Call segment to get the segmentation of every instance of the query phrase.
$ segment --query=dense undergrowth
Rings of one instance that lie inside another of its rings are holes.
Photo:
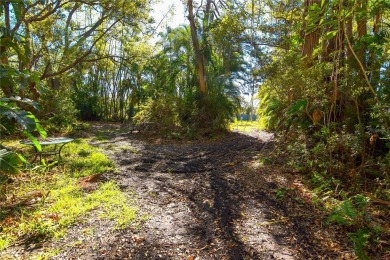
[[[171,95],[161,96],[157,99],[149,99],[140,109],[133,119],[134,123],[139,126],[146,124],[152,125],[147,130],[166,137],[175,138],[185,138],[193,139],[202,136],[209,136],[219,132],[226,131],[229,125],[230,120],[238,109],[238,105],[231,99],[223,93],[218,92],[216,93],[211,93],[206,97],[202,99],[198,97],[190,97],[182,98]]]
[[[334,153],[329,153],[330,143],[318,142],[311,148],[307,148],[307,142],[300,133],[291,131],[287,134],[276,131],[275,146],[273,151],[269,154],[260,154],[260,164],[268,165],[282,169],[287,175],[292,174],[298,183],[291,183],[275,191],[275,196],[289,207],[298,201],[315,208],[324,216],[323,225],[325,230],[331,226],[337,229],[340,235],[348,237],[351,245],[354,249],[356,257],[360,259],[376,259],[388,257],[387,253],[390,248],[389,239],[390,239],[389,224],[390,190],[388,178],[388,165],[384,159],[387,155],[376,158],[366,158],[372,162],[366,166],[371,168],[363,175],[353,171],[347,172],[345,166]],[[261,119],[260,122],[241,122],[237,121],[231,124],[230,128],[235,131],[249,132],[263,128]],[[334,139],[346,137],[334,136]],[[328,156],[335,156],[334,159]]]
[[[323,224],[325,228],[331,226],[337,227],[341,235],[349,237],[350,242],[355,251],[355,255],[360,259],[366,259],[387,258],[386,252],[390,249],[389,241],[390,237],[388,220],[389,216],[390,196],[390,190],[388,178],[388,166],[384,159],[388,154],[377,158],[367,157],[372,162],[366,166],[368,170],[363,176],[356,172],[348,172],[344,161],[340,161],[340,159],[334,151],[329,153],[334,148],[332,142],[337,141],[348,144],[343,138],[349,138],[350,146],[357,136],[339,135],[331,136],[327,133],[311,147],[307,147],[307,142],[315,142],[308,137],[304,138],[300,131],[289,130],[288,133],[276,131],[275,147],[271,154],[259,154],[261,164],[278,166],[286,173],[295,175],[297,180],[302,178],[303,184],[291,183],[285,187],[275,190],[275,197],[289,205],[293,202],[302,201],[321,212],[325,216]],[[258,122],[248,122],[236,121],[229,126],[232,131],[249,132],[264,128],[264,118]]]
[[[331,77],[333,64],[324,62],[307,67],[302,60],[297,59],[296,54],[291,53],[276,61],[263,69],[273,76],[264,83],[259,93],[261,103],[258,112],[262,126],[275,132],[276,140],[275,160],[284,159],[283,163],[291,171],[303,174],[314,193],[317,201],[330,214],[326,225],[340,225],[350,238],[360,259],[366,259],[378,252],[384,252],[389,249],[389,228],[388,224],[390,199],[390,141],[388,103],[388,93],[384,90],[378,91],[376,98],[366,86],[368,84],[354,74],[348,75],[354,70],[346,65],[342,72],[343,82],[327,82],[323,80]],[[337,91],[337,100],[329,96],[333,91]],[[275,84],[281,89],[274,89]],[[289,91],[298,88],[297,92]],[[337,89],[332,91],[331,86]],[[385,83],[379,82],[379,86]]]

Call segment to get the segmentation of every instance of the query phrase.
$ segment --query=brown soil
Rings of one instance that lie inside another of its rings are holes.
[[[248,134],[240,133],[231,133],[215,140],[187,142],[168,141],[135,133],[120,132],[119,126],[111,125],[105,140],[92,139],[92,144],[103,147],[119,168],[114,172],[105,174],[101,179],[106,180],[115,180],[123,191],[136,196],[140,214],[148,217],[139,227],[133,227],[122,230],[112,230],[113,222],[100,220],[95,216],[91,215],[88,221],[74,226],[66,237],[58,241],[48,241],[44,246],[62,246],[61,251],[54,259],[330,259],[353,259],[353,254],[345,240],[337,237],[337,233],[330,227],[322,226],[324,219],[322,212],[305,201],[301,185],[298,176],[282,174],[279,166],[265,166],[260,163],[262,156],[272,150],[272,135],[262,132]]]

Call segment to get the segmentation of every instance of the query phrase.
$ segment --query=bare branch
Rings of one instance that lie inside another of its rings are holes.
[[[48,10],[44,15],[44,10],[43,10],[35,16],[30,18],[25,21],[28,23],[35,22],[44,20],[45,19],[56,12],[57,10],[68,3],[69,2],[62,3],[61,5],[62,0],[58,0],[55,6],[50,10]]]
[[[66,23],[65,32],[65,48],[66,50],[69,46],[69,40],[68,35],[69,29],[72,19],[73,15],[80,6],[78,3],[74,5],[72,9],[69,13]]]
[[[56,76],[64,73],[71,69],[76,65],[79,63],[83,62],[86,57],[90,55],[95,45],[119,22],[119,20],[116,20],[106,29],[104,33],[103,33],[91,44],[90,48],[86,51],[72,63],[57,71],[49,74],[45,74],[45,73],[39,78],[42,80],[47,78]]]

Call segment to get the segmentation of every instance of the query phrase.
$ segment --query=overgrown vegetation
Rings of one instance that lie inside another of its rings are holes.
[[[22,99],[19,97],[13,97],[9,98],[0,98],[0,135],[18,132],[29,138],[35,145],[36,149],[40,150],[41,148],[37,138],[31,132],[36,131],[42,138],[46,138],[46,131],[43,129],[38,120],[32,113],[24,110],[16,105],[19,104],[29,105],[37,109],[39,108],[38,104],[28,99]],[[16,152],[0,143],[0,185],[4,184],[7,180],[9,174],[19,174],[19,169],[26,161],[23,156],[17,153]]]
[[[287,46],[285,50],[274,50],[272,61],[258,71],[268,78],[260,88],[259,95],[261,102],[258,112],[263,126],[276,132],[279,137],[279,156],[283,154],[293,170],[306,174],[308,181],[315,190],[318,197],[328,202],[330,196],[335,199],[328,209],[331,213],[327,223],[342,225],[351,238],[359,258],[366,259],[383,245],[378,241],[388,239],[387,225],[383,217],[387,216],[390,197],[389,189],[390,149],[390,123],[388,81],[389,64],[388,15],[390,7],[388,1],[306,1],[302,1],[303,13],[296,12],[295,5],[282,1],[275,5],[283,8],[276,11],[272,5],[275,17],[287,17],[282,21],[276,18],[280,23],[280,32],[287,26],[291,28],[304,28],[303,32],[299,29],[291,29],[289,35],[278,35],[278,44]],[[300,35],[304,35],[303,42],[297,40]],[[299,14],[303,15],[304,21],[300,18]]]
[[[247,101],[246,109],[251,115],[254,105],[253,98],[257,88],[260,101],[258,113],[260,127],[273,131],[277,137],[277,158],[285,157],[290,170],[304,174],[319,198],[323,198],[330,215],[328,225],[341,225],[350,236],[360,258],[368,257],[380,244],[378,238],[388,238],[382,219],[388,216],[390,171],[390,108],[389,83],[390,37],[389,16],[390,4],[388,0],[336,0],[208,1],[185,1],[188,24],[173,28],[168,27],[160,34],[156,44],[151,44],[150,37],[156,37],[157,28],[148,13],[154,1],[63,1],[59,0],[37,1],[15,1],[5,0],[0,2],[0,137],[22,133],[33,141],[39,150],[36,136],[47,137],[41,125],[50,133],[74,134],[77,130],[87,130],[88,126],[76,120],[100,120],[125,122],[167,137],[179,138],[186,137],[211,136],[229,128],[229,122]],[[86,148],[65,169],[74,178],[108,170],[112,166],[104,164],[102,155],[92,153]],[[2,147],[0,151],[0,188],[7,187],[8,174],[18,172],[25,159]],[[247,127],[237,124],[236,128],[245,131]]]

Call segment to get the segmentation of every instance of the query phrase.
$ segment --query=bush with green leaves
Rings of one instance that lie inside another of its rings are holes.
[[[331,196],[333,201],[340,201],[328,218],[328,223],[334,223],[343,227],[351,233],[350,237],[356,248],[356,253],[364,258],[366,246],[375,231],[364,222],[364,212],[368,210],[366,198],[358,194],[370,193],[374,198],[389,201],[390,149],[389,111],[390,105],[388,96],[383,89],[385,79],[376,82],[375,94],[370,90],[366,81],[349,66],[338,67],[339,78],[335,78],[334,63],[325,60],[309,62],[296,52],[290,51],[281,55],[267,66],[262,69],[267,78],[260,88],[259,96],[261,100],[257,115],[264,128],[275,131],[277,139],[277,156],[286,158],[291,170],[303,173],[317,194],[324,197]],[[339,194],[346,194],[341,200]]]
[[[42,138],[46,138],[46,133],[41,126],[38,120],[29,110],[32,108],[40,110],[38,103],[26,98],[31,94],[35,96],[39,94],[36,87],[40,85],[40,78],[36,72],[26,69],[31,57],[30,44],[22,34],[17,30],[11,30],[9,25],[0,22],[0,47],[1,51],[0,72],[0,95],[0,135],[7,134],[22,133],[33,142],[39,151],[41,148],[36,138],[32,133],[36,131]],[[2,146],[0,158],[0,178],[6,174],[18,172],[18,168],[24,161],[23,157]],[[12,6],[14,13],[14,18],[19,20],[22,10],[23,2],[17,1],[11,1],[0,6],[0,14],[2,15],[6,8]],[[16,58],[17,62],[11,63],[9,58]],[[20,97],[14,93],[19,93]]]
[[[41,109],[37,102],[35,102],[29,99],[23,99],[17,96],[16,97],[4,98],[0,98],[0,117],[7,118],[11,121],[1,121],[0,127],[7,133],[11,133],[7,130],[13,126],[10,125],[15,122],[17,123],[22,133],[32,140],[32,141],[37,148],[40,149],[40,146],[37,140],[31,133],[35,131],[43,138],[47,137],[46,136],[46,132],[41,126],[38,119],[30,112],[22,109],[16,103],[28,105],[38,110]]]
[[[177,97],[170,95],[165,95],[158,98],[149,98],[145,104],[141,108],[139,112],[135,115],[133,119],[136,123],[139,126],[147,124],[152,124],[153,131],[166,135],[172,133],[176,131],[180,131],[181,127],[178,108],[179,100]],[[146,130],[152,130],[151,128]]]
[[[46,89],[44,93],[43,92],[41,96],[40,103],[42,109],[39,114],[43,120],[42,122],[47,130],[51,132],[60,132],[70,126],[76,121],[76,117],[78,112],[72,99],[71,96],[70,90],[64,87],[59,90],[51,89]]]
[[[221,91],[210,92],[208,95],[202,98],[197,96],[182,98],[171,95],[163,95],[156,98],[149,98],[147,102],[141,108],[134,118],[137,125],[148,124],[153,124],[152,131],[168,136],[178,134],[183,134],[189,137],[194,137],[199,134],[210,133],[228,129],[229,121],[234,115],[238,105],[233,102]]]
[[[328,218],[327,223],[337,223],[341,225],[349,226],[356,225],[361,227],[364,223],[364,217],[365,211],[368,205],[369,199],[362,195],[358,194],[340,202],[338,206],[336,207]]]
[[[352,232],[348,233],[354,245],[356,253],[359,259],[369,259],[366,254],[365,249],[368,244],[369,240],[378,235],[378,230],[371,231],[369,227],[368,229],[365,215],[369,200],[368,198],[362,195],[358,194],[342,201],[338,205],[329,216],[327,222],[328,224],[335,223],[345,227],[355,227]]]
[[[223,131],[227,129],[230,121],[234,116],[239,106],[239,100],[236,104],[224,94],[223,91],[213,93],[211,90],[210,92],[203,100],[199,101],[200,109],[196,110],[196,115],[194,119],[197,123],[197,128],[205,130],[208,132],[214,132]]]

